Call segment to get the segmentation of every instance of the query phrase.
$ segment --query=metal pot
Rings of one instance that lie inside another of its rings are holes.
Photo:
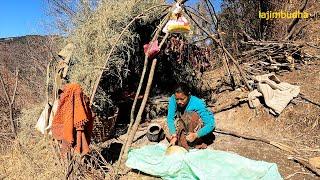
[[[154,142],[158,142],[164,138],[164,132],[160,125],[156,123],[153,123],[149,125],[147,129],[147,134],[146,134],[149,141]]]

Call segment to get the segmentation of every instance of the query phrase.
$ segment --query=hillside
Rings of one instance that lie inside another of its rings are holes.
[[[51,42],[55,37],[31,35],[33,36],[28,36],[8,38],[0,38],[0,64],[1,74],[4,80],[5,85],[7,90],[11,96],[13,91],[15,78],[15,69],[17,68],[19,71],[19,73],[15,107],[15,113],[19,113],[22,108],[27,108],[36,103],[41,102],[44,98],[44,86],[46,75],[46,67],[51,57],[51,53],[50,49],[53,47]],[[8,116],[7,113],[8,112],[7,105],[5,100],[5,96],[2,86],[0,89],[0,116],[4,119]]]

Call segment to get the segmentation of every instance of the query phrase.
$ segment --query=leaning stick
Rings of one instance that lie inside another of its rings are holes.
[[[129,133],[132,126],[134,122],[134,114],[136,105],[138,98],[139,95],[143,84],[144,79],[148,64],[148,56],[145,56],[144,65],[143,70],[141,75],[140,80],[135,96],[131,109],[130,116],[130,125],[129,123],[127,134]],[[153,38],[151,42],[157,38],[160,32],[160,31],[167,21],[167,18],[162,22],[156,32],[154,37]],[[124,148],[128,141],[128,137],[130,136],[127,136],[127,138],[124,143],[121,149],[119,159],[119,161],[122,157],[122,153],[123,155]],[[148,52],[150,49],[149,47]],[[118,169],[117,167],[116,169]]]
[[[116,175],[118,170],[118,169],[122,162],[123,156],[125,160],[127,158],[128,150],[132,143],[137,130],[142,118],[142,114],[143,112],[148,98],[152,83],[155,69],[157,61],[157,59],[153,59],[153,60],[149,74],[149,75],[146,88],[143,99],[138,112],[135,122],[131,121],[133,124],[128,131],[128,135],[126,140],[122,147],[121,152],[122,152],[119,157],[118,164],[116,170]],[[167,33],[163,39],[159,46],[159,48],[160,50],[162,46],[168,37],[169,34]],[[136,96],[137,98],[137,93]]]
[[[117,172],[115,172],[117,175],[119,167],[120,166],[122,157],[129,140],[129,134],[131,130],[132,126],[134,122],[134,114],[136,105],[143,83],[148,64],[148,56],[145,56],[144,63],[143,71],[142,72],[137,90],[135,96],[134,101],[131,108],[130,117],[130,123],[127,132],[128,135],[121,149],[119,157],[117,166],[115,170]],[[169,19],[169,13],[168,13],[158,27],[153,38],[152,38],[151,42],[157,39],[162,29],[168,21]],[[163,39],[159,46],[159,49],[161,49],[161,47],[168,36],[168,34],[167,33],[164,39],[163,37]],[[149,52],[150,48],[146,51]],[[131,145],[132,141],[130,144]]]
[[[137,130],[142,118],[142,114],[148,98],[148,94],[149,95],[152,83],[155,69],[157,61],[157,59],[153,59],[150,72],[149,75],[147,84],[143,99],[137,115],[136,120],[133,125],[129,133],[127,143],[124,149],[124,154],[123,154],[125,158],[127,157],[127,153],[128,149],[131,145],[133,140],[133,138]],[[121,163],[121,160],[120,161]]]
[[[116,174],[118,170],[118,168],[122,162],[122,156],[124,156],[126,160],[127,157],[128,151],[128,150],[131,145],[133,141],[133,139],[140,123],[142,114],[144,110],[149,94],[152,82],[157,60],[155,59],[154,59],[150,70],[147,85],[143,99],[141,104],[135,121],[132,127],[132,129],[128,129],[129,132],[127,141],[125,143],[123,146],[124,148],[122,154],[120,154],[118,162],[118,165],[116,169]],[[167,33],[163,39],[159,46],[159,48],[160,50],[162,46],[168,37],[169,34]],[[170,16],[169,12],[165,17],[164,22],[161,26],[164,26],[169,19],[169,14]],[[155,40],[158,36],[162,28],[159,28],[156,33],[152,40]],[[182,4],[188,0],[178,0],[177,3]],[[134,112],[134,106],[131,112],[131,116]],[[136,94],[135,99],[140,95],[138,94]],[[140,78],[140,82],[142,81],[143,83],[143,79],[141,80]]]

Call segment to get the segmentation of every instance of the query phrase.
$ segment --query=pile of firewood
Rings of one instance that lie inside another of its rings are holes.
[[[241,55],[241,59],[244,60],[244,68],[247,73],[253,75],[263,74],[271,72],[276,72],[291,71],[295,69],[299,69],[301,65],[305,63],[305,61],[311,60],[315,58],[320,58],[308,54],[303,51],[303,47],[307,44],[301,43],[288,42],[270,41],[246,41],[241,43],[247,47],[248,47],[246,51],[243,51]]]

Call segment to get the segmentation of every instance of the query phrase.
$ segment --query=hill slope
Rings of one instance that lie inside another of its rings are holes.
[[[44,86],[46,79],[46,67],[51,57],[51,50],[53,47],[53,39],[56,37],[46,36],[25,36],[21,37],[5,38],[0,39],[0,71],[10,96],[12,96],[15,80],[15,75],[16,67],[19,71],[18,84],[15,105],[15,113],[18,113],[22,107],[27,108],[36,103],[42,102],[40,101],[44,99]],[[4,92],[2,86],[0,86],[0,111],[1,119],[6,119],[8,110]]]

